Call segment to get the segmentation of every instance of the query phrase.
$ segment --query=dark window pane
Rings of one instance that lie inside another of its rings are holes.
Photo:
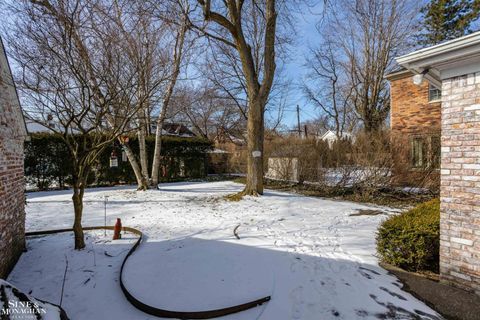
[[[434,101],[441,100],[441,90],[435,86],[431,84],[429,84],[429,101]]]
[[[417,168],[422,168],[426,165],[425,160],[425,148],[424,139],[421,137],[414,137],[411,141],[411,163],[412,167]]]

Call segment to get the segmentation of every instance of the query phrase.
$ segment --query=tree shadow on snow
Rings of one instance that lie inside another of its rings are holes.
[[[255,319],[263,312],[261,319],[341,319],[364,318],[391,319],[440,319],[437,314],[407,293],[401,290],[401,283],[386,271],[376,266],[358,263],[348,260],[312,256],[282,251],[275,247],[261,247],[241,244],[243,240],[208,240],[190,237],[181,240],[157,242],[149,241],[143,244],[125,265],[125,285],[134,296],[148,304],[165,309],[187,311],[196,311],[221,308],[243,303],[271,295],[272,299],[262,308],[250,311],[249,315],[231,315],[227,319]],[[146,283],[143,279],[150,279]]]
[[[195,311],[232,306],[270,295],[272,300],[262,306],[222,318],[226,320],[279,319],[441,319],[437,314],[407,293],[401,290],[401,283],[378,266],[365,264],[338,258],[332,254],[325,258],[283,251],[274,246],[251,245],[254,238],[208,240],[192,237],[182,239],[166,241],[147,239],[127,261],[124,271],[124,281],[127,288],[136,298],[155,307],[179,311]],[[29,252],[24,253],[8,280],[26,292],[31,291],[35,297],[55,303],[59,303],[66,258],[69,262],[66,275],[63,306],[72,319],[154,319],[131,306],[122,294],[118,281],[121,262],[132,245],[132,240],[111,241],[89,232],[86,250],[74,251],[71,233],[28,239]]]

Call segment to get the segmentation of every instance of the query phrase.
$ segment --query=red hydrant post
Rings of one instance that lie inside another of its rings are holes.
[[[113,240],[121,239],[121,233],[120,233],[122,228],[121,219],[119,218],[117,218],[117,221],[114,227],[114,231]]]

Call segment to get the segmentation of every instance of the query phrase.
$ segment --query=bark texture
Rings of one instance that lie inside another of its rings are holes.
[[[228,16],[212,10],[211,0],[197,0],[203,9],[205,20],[213,22],[228,32],[230,37],[211,36],[215,39],[233,48],[237,51],[240,58],[243,75],[245,80],[249,104],[248,109],[247,132],[248,151],[247,168],[247,180],[243,195],[263,195],[263,166],[264,156],[263,152],[264,134],[264,116],[265,108],[272,86],[276,67],[275,60],[275,43],[277,12],[275,0],[266,0],[262,5],[265,27],[263,43],[263,59],[254,59],[258,56],[245,36],[243,24],[246,18],[256,18],[246,16],[244,8],[244,1],[224,1]],[[263,70],[261,76],[259,70]],[[251,11],[253,16],[255,11]]]

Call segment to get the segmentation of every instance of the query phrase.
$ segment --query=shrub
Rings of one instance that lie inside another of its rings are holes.
[[[377,250],[382,260],[387,263],[394,265],[409,271],[429,271],[438,272],[439,268],[439,242],[440,214],[440,203],[438,199],[434,199],[418,206],[404,213],[389,218],[380,225],[377,236]]]
[[[62,188],[68,185],[71,181],[71,170],[72,162],[70,153],[60,135],[51,133],[33,133],[30,140],[25,145],[25,174],[28,183],[34,185],[41,190],[49,189],[54,183]],[[173,181],[188,178],[200,178],[206,175],[206,154],[212,147],[212,143],[206,139],[163,136],[162,141],[162,151],[161,167],[166,169],[160,172],[160,181]],[[136,183],[135,176],[128,161],[122,161],[122,149],[118,142],[113,142],[98,156],[97,163],[90,175],[88,181],[89,185],[107,185],[119,183]],[[151,166],[155,141],[154,136],[145,138],[149,165]],[[118,167],[110,168],[109,163],[111,154],[114,149],[119,158]],[[138,153],[138,140],[133,134],[130,138],[130,146],[136,155]]]
[[[59,188],[64,188],[70,181],[71,163],[69,150],[63,141],[61,135],[52,133],[35,133],[30,135],[30,140],[25,143],[25,158],[24,162],[26,179],[28,183],[34,185],[40,190],[46,190],[50,187],[52,183],[56,182]]]

